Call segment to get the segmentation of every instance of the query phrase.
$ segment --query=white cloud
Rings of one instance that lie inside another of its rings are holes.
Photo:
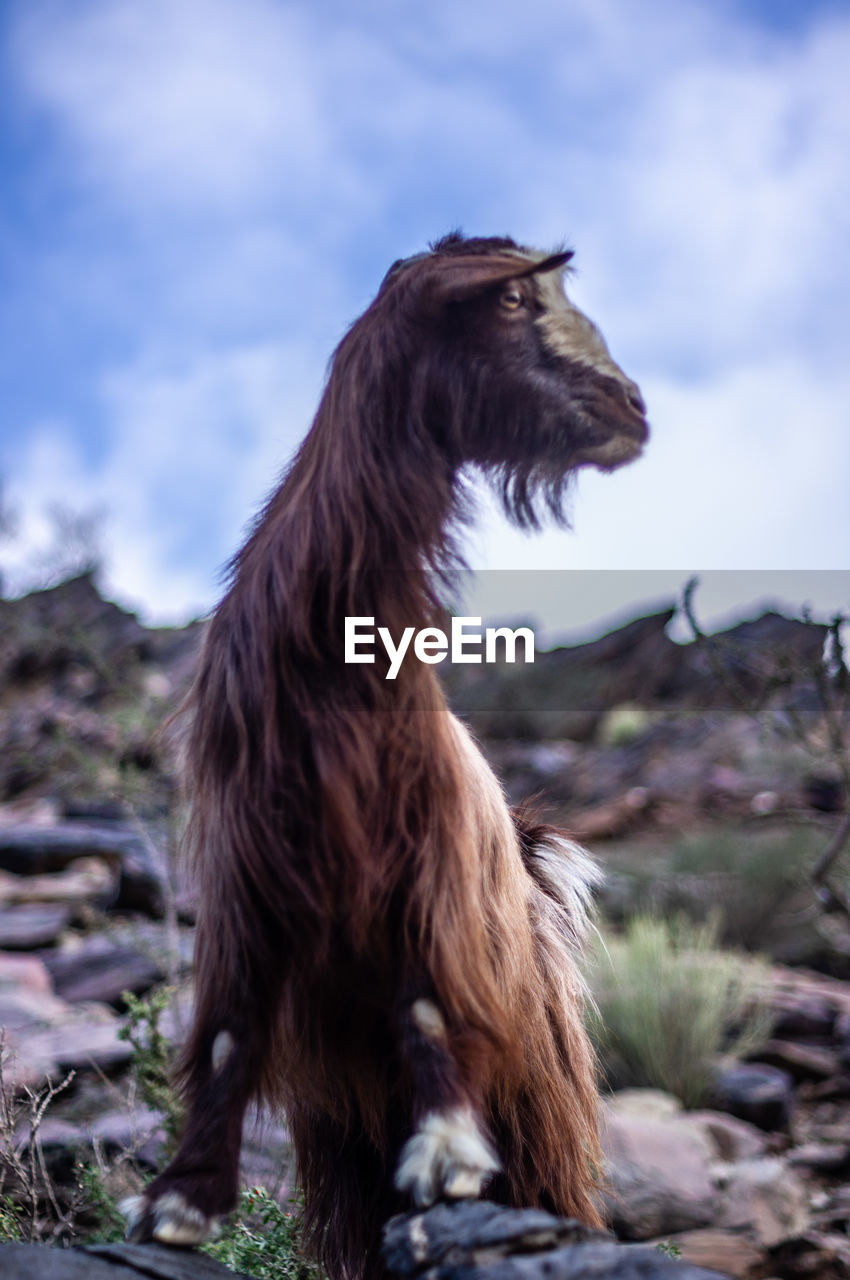
[[[144,293],[112,302],[139,315],[129,358],[94,358],[88,373],[108,436],[104,460],[85,465],[82,421],[31,431],[17,483],[30,494],[111,507],[113,581],[155,607],[210,601],[211,569],[234,547],[238,532],[314,409],[320,371],[336,339],[390,259],[455,223],[547,244],[568,233],[578,250],[576,294],[610,338],[614,353],[643,385],[655,430],[645,461],[619,475],[581,478],[573,538],[549,533],[532,545],[491,521],[486,564],[608,566],[822,565],[844,563],[850,530],[841,481],[850,469],[850,441],[844,428],[847,254],[850,21],[817,16],[794,41],[763,33],[711,5],[650,0],[532,0],[518,22],[515,6],[438,1],[419,13],[375,2],[359,13],[264,0],[108,0],[31,0],[17,9],[16,61],[19,92],[53,129],[52,162],[79,175],[93,224],[146,231],[127,242],[140,281],[156,281],[157,308],[148,315]],[[106,247],[106,279],[126,247],[120,240]]]
[[[101,400],[111,425],[109,450],[98,466],[85,463],[66,425],[53,422],[37,427],[9,488],[10,499],[24,517],[18,542],[4,558],[18,580],[25,579],[27,566],[48,546],[53,532],[47,514],[54,503],[79,511],[103,509],[107,583],[120,598],[139,605],[154,617],[175,617],[207,609],[217,593],[215,575],[239,544],[245,526],[272,485],[311,417],[321,374],[311,354],[295,342],[285,347],[269,345],[211,353],[184,366],[131,368],[107,377],[101,388]]]
[[[271,184],[290,183],[294,192],[329,157],[326,125],[316,84],[309,78],[313,60],[304,57],[304,22],[295,9],[261,0],[242,0],[238,7],[223,0],[153,0],[142,7],[127,0],[106,4],[84,4],[71,9],[53,2],[32,5],[22,12],[17,41],[20,79],[31,98],[53,113],[85,164],[89,176],[110,192],[133,192],[147,204],[177,198],[239,206],[263,196]]]

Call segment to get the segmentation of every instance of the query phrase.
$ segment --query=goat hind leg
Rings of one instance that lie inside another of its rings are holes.
[[[441,1009],[432,999],[421,996],[406,1005],[402,1017],[402,1047],[412,1079],[414,1132],[402,1148],[395,1175],[396,1188],[411,1195],[417,1207],[424,1207],[440,1199],[476,1198],[500,1166],[476,1109],[470,1082],[463,1080],[460,1068],[450,1049],[448,1031]]]

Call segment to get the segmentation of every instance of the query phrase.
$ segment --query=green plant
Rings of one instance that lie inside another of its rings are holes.
[[[227,1225],[221,1237],[204,1247],[204,1251],[233,1270],[247,1273],[259,1280],[321,1280],[322,1272],[316,1263],[304,1257],[301,1246],[301,1206],[298,1200],[290,1200],[291,1210],[287,1211],[262,1187],[254,1187],[241,1193],[235,1221]]]
[[[126,1231],[126,1222],[119,1207],[119,1200],[125,1196],[128,1188],[122,1187],[122,1196],[116,1196],[110,1188],[117,1169],[125,1165],[132,1158],[127,1154],[120,1154],[112,1166],[106,1164],[99,1151],[95,1150],[93,1160],[77,1161],[75,1167],[79,1219],[86,1219],[75,1223],[75,1234],[84,1237],[87,1243],[115,1243],[124,1240]]]
[[[635,703],[624,702],[613,706],[603,713],[597,728],[597,738],[603,746],[611,748],[625,747],[636,740],[647,731],[652,722],[651,714],[643,707]]]
[[[806,827],[790,828],[786,824],[780,832],[774,828],[719,828],[686,836],[672,846],[669,864],[670,870],[678,874],[702,874],[721,873],[733,874],[754,885],[775,886],[778,891],[803,883],[810,860],[820,843],[820,832]]]
[[[168,1141],[166,1155],[174,1148],[183,1123],[183,1109],[172,1084],[173,1062],[173,1047],[161,1028],[160,1022],[174,995],[174,989],[168,986],[160,986],[141,999],[128,991],[121,993],[127,1009],[127,1023],[118,1033],[119,1038],[127,1041],[133,1049],[132,1068],[140,1097],[150,1107],[161,1112]]]
[[[656,1246],[657,1251],[668,1257],[681,1258],[681,1250],[675,1243],[668,1241],[661,1241]]]
[[[658,1087],[674,1094],[689,1108],[703,1103],[710,1087],[715,1060],[722,1051],[734,1054],[752,1049],[767,1034],[768,1020],[763,999],[757,994],[765,982],[762,964],[718,949],[716,919],[697,926],[682,916],[672,920],[642,914],[628,923],[624,935],[600,941],[591,978],[596,1004],[589,1023],[608,1080],[614,1086],[637,1085]]]
[[[20,1209],[10,1196],[3,1196],[0,1205],[0,1242],[11,1242],[20,1240],[22,1237],[20,1225]]]

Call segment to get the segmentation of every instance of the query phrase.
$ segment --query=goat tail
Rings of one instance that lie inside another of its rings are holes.
[[[474,743],[455,720],[474,838],[457,842],[461,857],[474,858],[481,877],[479,903],[489,940],[489,974],[478,968],[474,982],[479,996],[486,991],[492,1037],[510,1050],[495,1054],[482,1093],[503,1170],[488,1194],[518,1206],[538,1204],[597,1226],[602,1222],[596,1201],[601,1165],[596,1058],[583,1020],[588,994],[575,959],[588,929],[592,887],[601,877],[588,855],[554,828],[541,825],[527,809],[511,813],[500,788]],[[464,989],[456,968],[449,983],[436,982],[439,996],[447,989],[449,1001]],[[471,1026],[482,1028],[472,1016]]]
[[[599,1141],[598,1064],[585,1026],[584,1015],[590,996],[575,960],[590,926],[591,892],[601,879],[601,873],[586,852],[553,827],[541,824],[527,807],[513,812],[523,862],[531,882],[531,919],[534,938],[536,994],[545,1015],[532,1042],[527,1045],[525,1060],[526,1082],[521,1092],[496,1100],[492,1114],[493,1129],[502,1154],[511,1204],[538,1204],[595,1226],[603,1225],[599,1207],[602,1159]]]

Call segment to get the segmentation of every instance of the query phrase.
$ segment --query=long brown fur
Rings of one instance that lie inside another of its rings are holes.
[[[464,727],[450,714],[433,669],[409,656],[392,682],[384,665],[344,665],[343,618],[369,615],[394,635],[438,622],[445,576],[457,561],[451,537],[466,513],[462,467],[473,462],[492,477],[517,523],[535,525],[540,501],[559,517],[566,484],[577,465],[613,466],[639,450],[646,433],[639,396],[604,351],[596,361],[546,345],[544,275],[564,265],[501,240],[451,238],[390,271],[375,301],[340,344],[312,430],[232,567],[231,586],[210,624],[191,701],[186,776],[192,807],[187,841],[200,886],[194,1027],[181,1066],[190,1117],[178,1157],[145,1193],[136,1234],[184,1240],[233,1207],[242,1116],[257,1097],[281,1105],[288,1115],[305,1199],[308,1236],[332,1277],[355,1279],[378,1272],[380,1225],[405,1202],[392,1182],[400,1152],[425,1113],[448,1100],[474,1108],[502,1166],[488,1193],[514,1205],[537,1204],[598,1224],[593,1182],[599,1163],[594,1063],[582,1022],[582,990],[572,953],[582,927],[583,878],[565,893],[537,854],[561,858],[554,836],[507,809],[500,787]],[[440,1043],[423,1040],[408,1016],[413,1001],[424,996],[440,1011],[446,1030]],[[523,317],[499,309],[506,287],[521,292]],[[224,1064],[212,1059],[226,1031]],[[609,456],[609,437],[629,442]]]

